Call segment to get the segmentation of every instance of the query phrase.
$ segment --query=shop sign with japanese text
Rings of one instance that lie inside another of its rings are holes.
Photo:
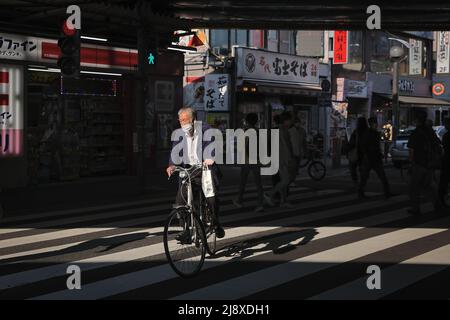
[[[237,77],[252,80],[281,82],[295,84],[319,84],[319,62],[317,58],[312,58],[264,51],[245,48],[237,48]]]
[[[333,64],[347,64],[348,62],[348,32],[346,31],[334,31],[334,35],[333,50],[334,54],[333,57]]]
[[[449,45],[450,47],[449,38],[450,32],[446,31],[440,31],[438,32],[437,55],[437,60],[436,73],[440,74],[441,73],[449,73],[450,63],[450,59],[449,52],[450,50]]]
[[[209,112],[218,111],[228,111],[229,109],[228,101],[229,101],[229,74],[209,74],[205,76],[205,91],[204,95],[205,111]]]

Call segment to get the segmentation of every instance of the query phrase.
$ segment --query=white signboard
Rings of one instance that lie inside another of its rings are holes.
[[[339,101],[344,101],[345,97],[344,96],[345,82],[345,78],[338,78],[336,79],[337,87],[337,93],[336,100]]]
[[[412,75],[421,75],[422,73],[422,41],[413,39],[410,39],[409,60],[409,74]]]
[[[0,59],[27,60],[31,61],[35,61],[39,60],[41,48],[40,42],[44,39],[42,38],[30,37],[26,36],[6,34],[4,33],[0,33]]]
[[[209,112],[220,111],[228,111],[229,109],[228,103],[229,97],[229,74],[209,74],[205,76],[205,94],[204,98],[205,106],[205,111]]]
[[[265,51],[243,48],[237,48],[237,76],[241,78],[259,80],[265,80],[296,84],[319,84],[319,62],[317,58],[310,58]]]
[[[449,38],[450,32],[446,31],[439,31],[438,33],[437,52],[437,64],[436,73],[440,74],[441,73],[448,73],[450,72],[449,68],[450,66],[449,49]]]

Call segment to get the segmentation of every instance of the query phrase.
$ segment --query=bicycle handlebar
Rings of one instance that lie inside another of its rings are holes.
[[[173,173],[178,172],[185,172],[190,178],[190,176],[195,170],[202,169],[204,165],[202,164],[195,164],[188,168],[185,168],[181,166],[175,166],[175,167],[172,173],[168,178],[169,181],[171,177],[172,177]]]

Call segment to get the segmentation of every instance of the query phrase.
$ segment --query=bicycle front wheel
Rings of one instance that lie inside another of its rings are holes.
[[[170,265],[177,274],[185,278],[194,276],[200,272],[204,262],[206,250],[206,244],[205,235],[199,219],[186,210],[177,210],[170,215],[166,223],[164,230],[164,243],[165,253]],[[193,216],[194,221],[191,221]]]
[[[309,165],[308,170],[308,174],[312,180],[319,181],[323,179],[326,175],[326,168],[324,164],[322,162],[318,161],[314,161]]]

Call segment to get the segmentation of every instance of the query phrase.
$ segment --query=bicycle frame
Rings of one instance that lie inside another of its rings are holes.
[[[189,226],[192,231],[195,227],[194,222],[195,224],[194,213],[194,207],[193,203],[194,201],[194,197],[192,188],[192,184],[191,177],[193,171],[203,169],[203,165],[196,165],[189,169],[187,169],[176,165],[176,171],[181,172],[185,172],[186,176],[181,182],[182,186],[187,183],[187,198],[186,205],[188,210],[190,214],[190,221],[191,225]],[[199,217],[202,223],[200,227],[202,228],[203,233],[205,232],[201,215]],[[194,233],[194,241],[197,241],[197,233]],[[200,206],[201,208],[202,193],[200,196]]]

